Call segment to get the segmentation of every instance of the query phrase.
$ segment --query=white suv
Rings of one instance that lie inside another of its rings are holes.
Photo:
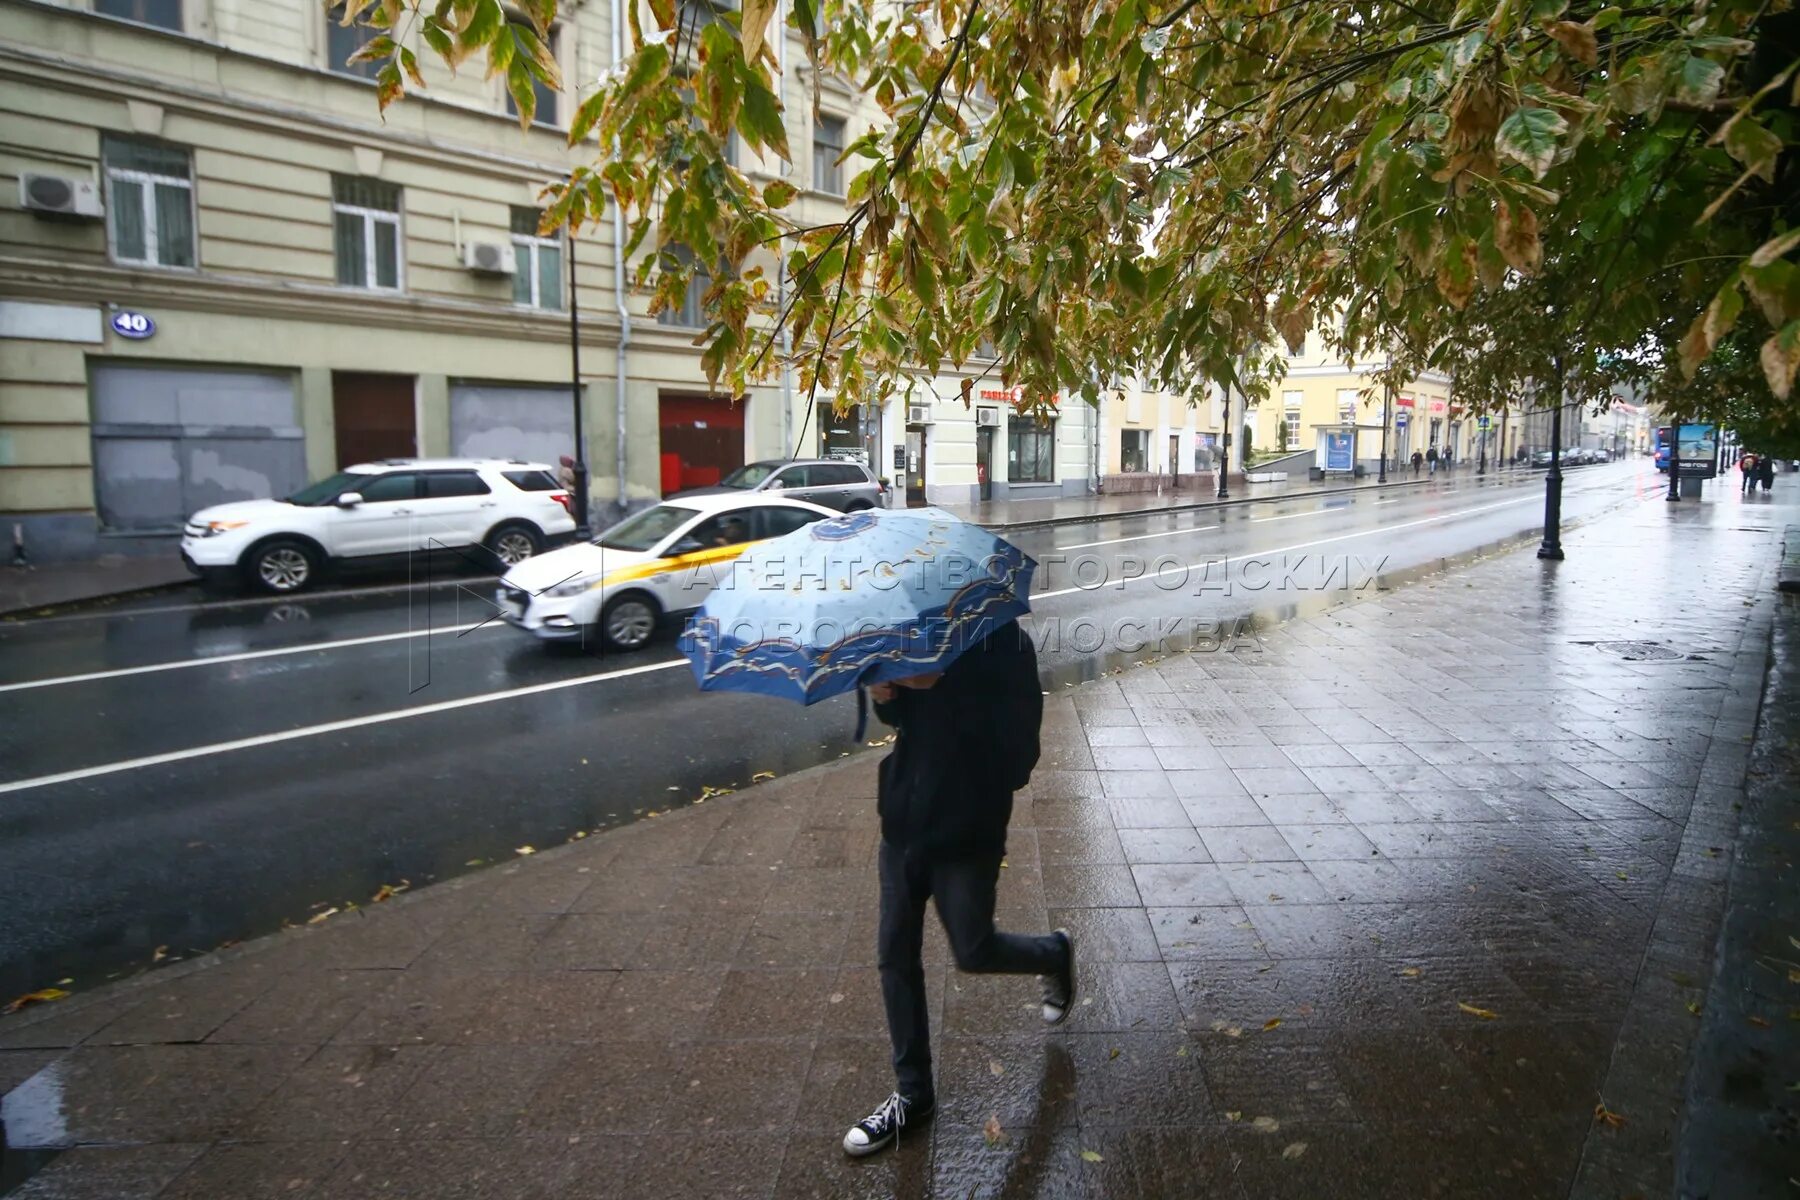
[[[267,592],[292,593],[310,586],[327,565],[341,561],[372,561],[438,551],[469,553],[471,548],[484,547],[483,564],[502,572],[575,530],[572,500],[549,465],[519,461],[456,459],[394,459],[352,466],[285,499],[248,500],[204,508],[188,520],[181,543],[182,558],[192,572],[210,580],[239,578]]]

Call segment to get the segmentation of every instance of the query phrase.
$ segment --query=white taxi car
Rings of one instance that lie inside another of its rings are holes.
[[[327,565],[354,562],[402,561],[419,553],[468,555],[478,546],[486,549],[485,565],[512,566],[576,529],[570,496],[558,483],[552,466],[518,460],[462,459],[391,459],[355,465],[283,499],[246,500],[203,508],[188,519],[179,548],[185,565],[202,579],[240,579],[267,592],[294,593],[311,585]]]
[[[669,501],[632,515],[588,543],[579,543],[534,557],[508,570],[495,595],[504,620],[546,641],[584,641],[597,635],[609,648],[635,650],[650,641],[660,617],[696,610],[733,561],[752,544],[840,514],[821,505],[763,495],[704,495]]]

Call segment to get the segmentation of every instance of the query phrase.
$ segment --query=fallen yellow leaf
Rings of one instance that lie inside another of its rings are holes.
[[[1305,1154],[1307,1149],[1307,1142],[1293,1142],[1283,1149],[1281,1157],[1285,1160],[1297,1160]]]
[[[1235,1123],[1241,1121],[1242,1115],[1241,1111],[1228,1111],[1225,1114],[1229,1122]]]
[[[1596,1104],[1594,1110],[1594,1119],[1599,1122],[1611,1128],[1618,1128],[1626,1122],[1626,1118],[1621,1114],[1609,1110],[1603,1101]]]
[[[1686,1006],[1688,1012],[1696,1017],[1702,1014],[1702,1006],[1696,1001],[1689,1001]]]
[[[153,963],[163,961],[168,955],[168,945],[158,945],[153,952],[152,959]]]
[[[1004,1066],[997,1060],[990,1060],[989,1066],[990,1074],[996,1077],[1004,1075]]]
[[[1189,1047],[1184,1044],[1177,1049],[1176,1056],[1179,1057],[1187,1057],[1189,1054]]]
[[[1270,1018],[1262,1027],[1264,1031],[1270,1031],[1275,1029],[1283,1023],[1282,1018]]]
[[[1116,1059],[1120,1056],[1121,1051],[1117,1046],[1110,1049],[1109,1057],[1109,1061]]]
[[[339,911],[335,906],[324,910],[316,914],[308,919],[307,924],[312,925],[320,924]]]
[[[752,783],[775,779],[775,772],[769,771],[761,771],[752,775],[751,780]]]
[[[52,987],[42,989],[21,995],[8,1003],[3,1012],[9,1014],[15,1013],[33,1004],[53,1002],[67,997],[70,993],[60,988]]]
[[[984,1126],[984,1136],[989,1147],[995,1147],[1005,1140],[1005,1135],[996,1115],[990,1115]]]
[[[1494,1020],[1498,1017],[1497,1013],[1463,1002],[1458,1002],[1459,1009],[1482,1020]]]
[[[1406,967],[1401,970],[1401,976],[1411,978],[1419,977],[1422,973],[1420,968],[1416,967]]]
[[[522,856],[527,856],[535,853],[535,847],[526,845],[515,849],[515,853]]]
[[[1080,1156],[1084,1162],[1098,1163],[1104,1161],[1103,1156],[1097,1152],[1090,1149],[1083,1149]]]
[[[1771,1027],[1771,1022],[1764,1018],[1755,1015],[1747,1017],[1748,1023],[1756,1027],[1765,1029]]]
[[[1255,1130],[1262,1133],[1272,1133],[1278,1131],[1280,1127],[1280,1121],[1274,1117],[1266,1116],[1257,1116],[1251,1123]]]

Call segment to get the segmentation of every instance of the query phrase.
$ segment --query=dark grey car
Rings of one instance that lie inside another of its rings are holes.
[[[681,491],[667,498],[761,491],[779,492],[782,496],[806,501],[841,511],[855,511],[885,505],[885,488],[861,463],[845,460],[803,459],[799,460],[766,460],[747,464],[728,475],[719,485]]]

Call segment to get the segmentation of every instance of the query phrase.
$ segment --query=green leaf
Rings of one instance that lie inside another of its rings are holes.
[[[742,104],[737,117],[737,127],[748,143],[755,147],[765,147],[772,150],[784,160],[791,161],[781,105],[756,68],[741,65]]]
[[[498,0],[475,0],[472,13],[456,39],[465,50],[471,50],[496,42],[505,25],[505,15]]]
[[[1602,31],[1618,23],[1622,16],[1622,9],[1615,5],[1606,7],[1597,12],[1588,24],[1597,32]]]
[[[659,42],[645,45],[634,57],[625,79],[618,85],[617,94],[622,105],[634,106],[642,99],[644,94],[661,82],[668,74],[670,63],[670,51],[667,45]]]
[[[1767,241],[1754,252],[1748,261],[1751,267],[1763,267],[1785,256],[1800,246],[1800,228],[1796,228]]]
[[[569,144],[574,145],[584,139],[594,128],[598,122],[607,102],[611,97],[610,92],[604,88],[596,91],[584,100],[578,107],[571,122],[568,138]]]
[[[454,70],[456,55],[453,42],[449,34],[435,18],[427,17],[422,25],[422,36],[428,46]]]
[[[1727,152],[1748,169],[1770,183],[1775,183],[1775,165],[1784,147],[1783,139],[1767,129],[1749,114],[1745,113],[1732,120],[1727,127],[1724,142]]]
[[[1682,64],[1678,75],[1675,92],[1678,99],[1697,105],[1709,105],[1716,99],[1724,80],[1724,68],[1713,60],[1693,55],[1689,55]]]
[[[785,207],[797,196],[798,188],[784,180],[776,179],[765,185],[762,193],[764,202],[768,207],[777,209]]]
[[[395,44],[391,37],[383,35],[371,39],[350,56],[346,63],[351,64],[388,59],[394,56]]]
[[[528,68],[526,59],[514,58],[507,70],[506,87],[513,100],[522,130],[529,130],[535,113],[536,103],[536,93],[533,83],[533,74]]]
[[[1541,179],[1553,163],[1558,147],[1558,140],[1567,130],[1567,124],[1560,115],[1546,108],[1529,107],[1515,110],[1501,125],[1496,135],[1496,149],[1502,161],[1512,159],[1531,170],[1535,178]]]

